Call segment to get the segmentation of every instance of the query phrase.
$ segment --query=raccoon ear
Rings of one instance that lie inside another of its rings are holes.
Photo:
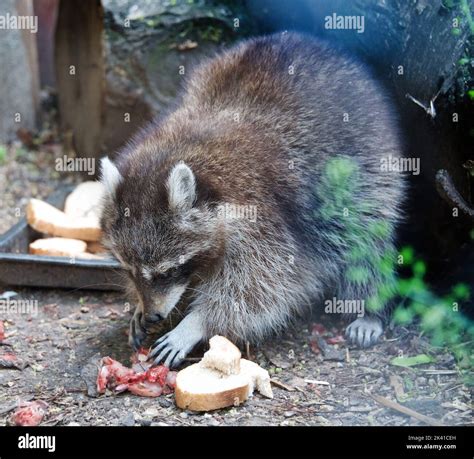
[[[100,180],[109,194],[114,194],[117,186],[122,179],[122,177],[117,167],[112,163],[108,157],[101,158],[101,175]]]
[[[170,208],[174,210],[188,210],[192,208],[196,195],[196,187],[195,178],[193,172],[185,163],[181,162],[174,166],[169,176],[167,185]]]

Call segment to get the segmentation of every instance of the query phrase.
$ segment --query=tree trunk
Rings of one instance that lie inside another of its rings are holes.
[[[2,109],[0,113],[0,141],[5,143],[14,139],[19,128],[33,131],[36,127],[39,104],[39,81],[36,45],[36,35],[31,28],[20,30],[7,28],[1,31],[0,48],[1,63],[0,68],[0,84],[1,92],[0,96]],[[31,0],[5,0],[0,3],[0,16],[5,17],[13,17],[24,16],[33,17],[33,9]]]
[[[100,0],[61,0],[59,8],[55,40],[56,45],[55,54],[55,65],[61,127],[66,139],[70,138],[76,154],[81,157],[97,158],[103,155],[102,140],[102,131],[104,123],[105,75],[103,56],[102,36],[103,28],[103,12]]]

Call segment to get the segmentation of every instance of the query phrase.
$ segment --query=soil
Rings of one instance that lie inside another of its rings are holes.
[[[345,343],[329,345],[332,351],[325,356],[318,352],[313,330],[321,327],[301,322],[282,337],[270,341],[259,347],[250,347],[250,358],[269,370],[277,385],[273,385],[274,397],[271,401],[257,394],[243,405],[202,414],[179,410],[175,405],[173,394],[156,398],[147,398],[126,394],[117,395],[110,393],[97,397],[93,395],[99,357],[108,355],[128,365],[131,351],[127,343],[128,322],[130,317],[125,298],[119,293],[105,293],[35,289],[20,289],[19,298],[37,301],[38,315],[10,314],[5,322],[6,342],[12,345],[10,349],[27,365],[22,369],[0,369],[0,425],[7,424],[9,416],[20,400],[44,400],[50,405],[42,425],[419,425],[438,422],[450,425],[472,424],[471,395],[458,376],[453,357],[439,349],[433,349],[415,330],[395,329],[391,338],[368,350],[351,349]],[[436,357],[436,363],[403,369],[389,362],[401,352],[405,355],[428,353]],[[392,400],[432,419],[427,422],[400,413],[374,400],[370,394]],[[204,349],[198,349],[193,356],[201,356]],[[337,336],[340,330],[334,329],[330,334]]]
[[[0,160],[0,235],[7,231],[10,227],[25,216],[25,209],[29,198],[34,197],[45,200],[59,185],[67,185],[81,182],[81,177],[73,174],[56,171],[55,160],[63,155],[62,149],[56,143],[43,147],[39,150],[30,150],[17,145],[6,147],[6,157]]]
[[[283,336],[243,351],[244,356],[257,362],[269,371],[274,381],[274,398],[270,400],[257,394],[240,406],[202,414],[179,410],[175,405],[173,394],[156,398],[145,398],[126,393],[118,395],[107,393],[97,397],[94,390],[98,358],[108,355],[128,365],[131,351],[127,343],[128,322],[131,316],[126,299],[121,293],[36,289],[15,289],[18,294],[14,299],[31,300],[37,307],[37,314],[8,314],[0,317],[4,324],[6,338],[0,346],[0,352],[12,352],[23,361],[22,369],[0,368],[0,425],[6,425],[12,413],[20,401],[44,400],[49,406],[42,425],[350,425],[422,425],[440,423],[448,425],[472,425],[472,395],[457,370],[455,359],[443,348],[432,348],[416,327],[390,329],[380,344],[368,350],[352,349],[336,338],[341,334],[341,324],[325,324],[329,336],[337,339],[326,345],[315,334],[323,331],[315,319],[298,323]],[[60,184],[71,183],[79,179],[69,175],[56,173],[52,163],[58,151],[18,152],[10,147],[5,162],[0,167],[0,192],[3,198],[0,210],[0,232],[7,230],[22,214],[14,209],[23,209],[29,197],[46,197]],[[391,361],[399,355],[415,356],[423,353],[433,357],[433,363],[406,368],[393,365]],[[414,411],[408,415],[386,406],[388,399]],[[202,356],[202,349],[197,349],[187,364]],[[13,289],[3,285],[0,293]]]

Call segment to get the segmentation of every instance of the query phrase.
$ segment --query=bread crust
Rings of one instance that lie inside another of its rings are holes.
[[[76,218],[67,216],[65,213],[45,202],[37,199],[30,199],[26,209],[26,217],[30,226],[39,232],[55,236],[86,241],[98,241],[101,237],[101,229],[98,221],[94,218]]]
[[[86,251],[88,245],[83,241],[75,239],[59,238],[46,238],[44,239],[39,239],[33,242],[29,246],[29,251],[31,254],[57,256],[78,256]]]
[[[192,392],[187,389],[190,385],[187,379],[196,379],[194,374],[203,367],[198,364],[194,364],[182,370],[178,373],[176,381],[175,398],[177,406],[182,409],[186,409],[194,411],[209,411],[232,406],[237,406],[246,401],[249,395],[249,383],[244,379],[235,377],[235,381],[239,384],[235,387],[209,392]],[[215,373],[217,378],[219,378],[218,373],[213,370],[207,370],[210,374]]]
[[[208,394],[196,394],[185,391],[177,387],[175,393],[176,403],[179,408],[195,411],[210,411],[231,406],[238,406],[247,400],[248,396],[248,385],[244,385],[240,387],[216,393]]]
[[[55,237],[53,238],[45,238],[37,240],[29,244],[29,253],[37,255],[81,258],[88,259],[104,259],[104,257],[87,252],[86,253],[87,245],[85,241],[67,238]]]

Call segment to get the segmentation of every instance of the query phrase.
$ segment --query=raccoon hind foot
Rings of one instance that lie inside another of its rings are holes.
[[[362,348],[366,348],[372,346],[378,342],[384,331],[382,321],[377,317],[369,316],[371,317],[365,317],[359,318],[352,322],[346,329],[346,337],[351,344],[354,344]]]

